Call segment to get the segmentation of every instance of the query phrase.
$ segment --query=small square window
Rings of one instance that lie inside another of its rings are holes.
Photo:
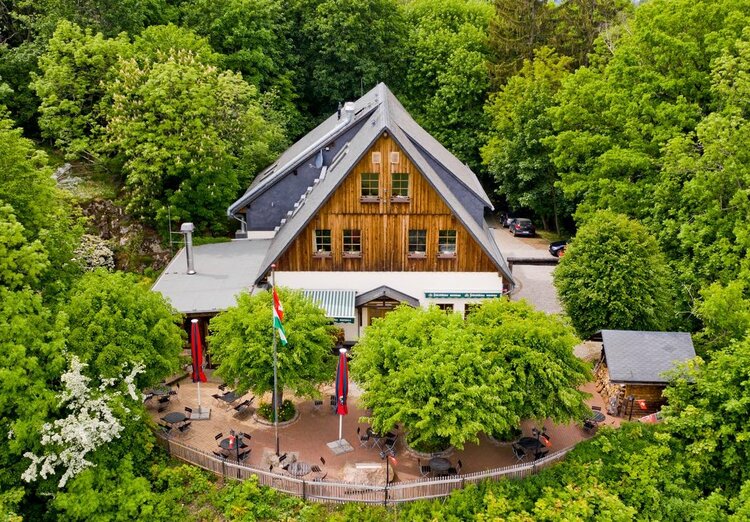
[[[361,254],[361,230],[343,230],[343,251],[346,257],[359,257]]]
[[[426,255],[426,230],[414,229],[416,230],[409,230],[409,239],[408,248],[409,254],[416,255]]]
[[[373,164],[380,164],[381,162],[381,152],[377,151],[371,153],[371,160]]]
[[[379,197],[379,173],[361,173],[361,198],[376,199]]]
[[[481,305],[480,303],[466,303],[465,306],[464,314],[464,318],[466,318],[471,314],[477,311]]]
[[[400,153],[398,152],[391,152],[390,155],[390,163],[394,164],[398,164],[400,161]]]
[[[409,194],[409,173],[391,173],[391,196],[395,198],[408,198]]]
[[[451,303],[438,303],[437,306],[440,310],[447,312],[453,312],[454,310],[454,305]]]
[[[331,251],[331,229],[315,229],[315,253],[318,255],[330,255]]]
[[[439,255],[452,256],[456,254],[456,230],[440,230],[438,240],[438,251]]]

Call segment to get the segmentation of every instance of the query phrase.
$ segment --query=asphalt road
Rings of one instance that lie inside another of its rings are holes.
[[[553,266],[516,265],[512,269],[513,276],[517,284],[516,288],[510,299],[515,301],[523,299],[527,300],[538,309],[550,313],[558,313],[562,311],[552,280]],[[548,251],[549,242],[539,237],[529,238],[515,238],[506,228],[502,228],[498,224],[494,231],[496,241],[504,257],[539,257],[547,259],[551,257]]]

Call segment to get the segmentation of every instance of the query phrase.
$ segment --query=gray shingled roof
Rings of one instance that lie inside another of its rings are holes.
[[[250,289],[253,285],[260,265],[272,240],[253,239],[203,245],[194,247],[194,262],[196,274],[187,275],[185,250],[183,249],[175,256],[153,286],[152,290],[159,292],[181,313],[211,313],[221,311],[235,304],[238,292]]]
[[[662,374],[673,369],[677,363],[683,362],[695,357],[695,352],[690,334],[685,332],[660,332],[613,330],[601,330],[601,337],[605,354],[610,380],[617,383],[653,383],[664,384],[668,382]]]
[[[384,298],[384,297],[404,303],[405,303],[413,307],[419,306],[419,300],[413,297],[392,288],[386,285],[381,286],[357,296],[355,302],[358,307],[366,304],[372,301]]]
[[[278,259],[315,215],[319,209],[332,195],[352,169],[384,131],[389,131],[394,139],[404,151],[490,258],[506,280],[513,284],[513,279],[510,270],[486,224],[477,223],[470,213],[448,188],[412,140],[421,143],[424,149],[431,151],[431,157],[440,163],[463,184],[489,206],[489,200],[473,172],[445,149],[415,122],[387,87],[381,83],[357,102],[355,107],[362,107],[362,113],[354,119],[352,124],[361,125],[359,130],[328,167],[324,167],[318,183],[305,198],[303,202],[279,229],[257,275],[256,281],[260,281],[273,263]],[[228,213],[246,204],[253,198],[249,191],[229,208]],[[310,143],[318,143],[308,135],[304,140]],[[374,110],[368,110],[370,100],[374,100]],[[367,122],[361,124],[362,118],[367,113]],[[280,170],[275,176],[283,175]]]

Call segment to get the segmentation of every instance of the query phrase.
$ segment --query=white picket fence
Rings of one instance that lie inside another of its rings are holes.
[[[310,500],[326,502],[357,502],[386,505],[417,500],[447,497],[453,490],[460,489],[469,484],[476,484],[486,480],[496,480],[501,478],[520,479],[536,473],[541,470],[562,459],[573,447],[568,448],[552,453],[536,461],[455,476],[427,478],[403,482],[391,483],[386,486],[328,481],[305,480],[228,461],[158,434],[157,436],[163,446],[173,457],[200,467],[228,479],[244,480],[254,475],[258,478],[259,483],[283,492]]]

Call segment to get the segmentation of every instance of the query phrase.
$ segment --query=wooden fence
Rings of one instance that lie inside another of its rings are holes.
[[[454,476],[429,478],[393,483],[386,486],[328,481],[305,480],[228,461],[160,435],[156,436],[161,444],[173,457],[195,465],[228,479],[244,480],[254,475],[258,478],[259,483],[283,492],[310,500],[326,502],[357,502],[386,505],[418,500],[438,498],[448,496],[453,490],[460,489],[469,484],[475,484],[487,480],[496,480],[501,478],[520,479],[536,473],[540,470],[562,459],[573,447],[567,448],[550,454],[534,462],[524,463],[472,473]]]

